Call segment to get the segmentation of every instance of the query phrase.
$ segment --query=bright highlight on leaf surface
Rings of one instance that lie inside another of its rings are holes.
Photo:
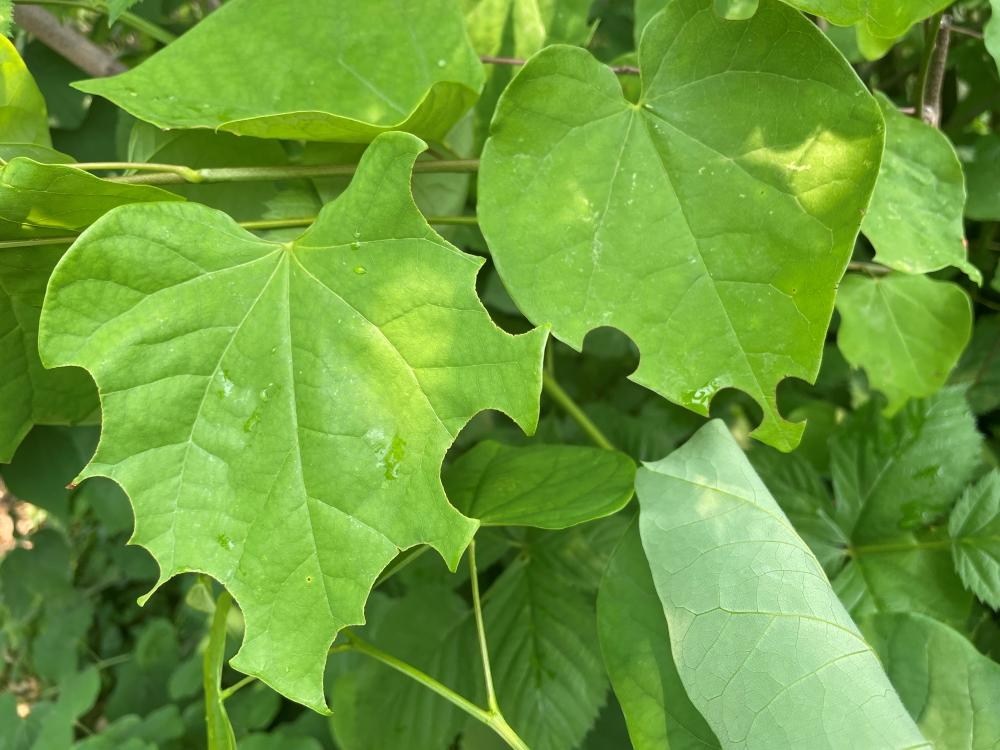
[[[711,0],[677,0],[647,25],[639,53],[644,89],[637,105],[626,101],[614,74],[583,50],[559,46],[546,48],[524,67],[502,97],[482,159],[478,212],[497,267],[518,307],[534,322],[551,322],[556,335],[579,350],[588,331],[601,326],[617,327],[636,341],[643,358],[632,379],[704,415],[718,390],[731,386],[749,393],[763,407],[764,419],[754,436],[786,451],[798,444],[804,425],[785,422],[777,409],[776,386],[785,378],[815,379],[834,298],[872,189],[883,144],[883,123],[877,106],[845,61],[802,14],[771,0],[748,21],[725,21],[716,16]]]
[[[383,131],[401,129],[432,139],[440,139],[475,101],[484,81],[483,69],[467,37],[460,8],[449,0],[428,0],[418,3],[393,0],[298,0],[292,3],[269,0],[231,0],[179,39],[136,68],[113,78],[94,79],[75,84],[78,89],[103,96],[137,117],[163,128],[208,128],[257,137],[367,143]]]
[[[723,422],[716,420],[703,427],[688,443],[663,460],[642,468],[637,479],[641,539],[668,625],[676,668],[691,700],[718,737],[722,748],[796,748],[852,750],[863,748],[906,750],[931,746],[924,741],[889,682],[876,657],[831,588],[819,562],[797,534],[756,473]]]
[[[339,628],[362,621],[364,602],[377,575],[402,547],[431,544],[454,568],[478,524],[449,506],[438,476],[445,452],[462,426],[481,409],[499,408],[529,432],[537,422],[544,329],[513,337],[497,329],[475,295],[474,282],[482,260],[462,253],[432,231],[414,205],[408,188],[412,164],[425,145],[410,134],[390,133],[371,144],[348,191],[325,207],[314,225],[293,243],[271,243],[245,232],[223,213],[195,204],[136,205],[112,211],[83,234],[53,274],[43,312],[40,348],[48,366],[77,364],[91,371],[102,395],[103,435],[96,456],[81,476],[109,475],[129,492],[136,515],[134,542],[147,548],[161,565],[160,583],[181,571],[202,570],[221,581],[239,602],[246,620],[246,638],[232,665],[313,709],[326,710],[321,683],[327,649]]]

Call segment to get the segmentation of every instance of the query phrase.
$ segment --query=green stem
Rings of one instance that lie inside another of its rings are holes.
[[[109,181],[130,184],[165,185],[171,184],[270,181],[276,180],[341,176],[352,176],[357,170],[358,164],[289,165],[285,166],[231,167],[193,169],[182,165],[162,164],[139,164],[131,162],[102,162],[66,165],[90,171],[125,170],[146,170],[152,173],[107,177]],[[479,161],[475,159],[458,159],[460,160],[417,161],[413,168],[413,173],[473,173],[478,171]]]
[[[248,229],[270,229],[309,226],[314,223],[317,217],[309,217],[269,220],[257,220],[238,222],[241,227]],[[46,238],[0,241],[0,250],[36,246],[59,244],[72,244],[80,235],[71,235]],[[459,216],[445,216],[435,217],[425,217],[429,224],[436,225],[475,225],[477,221],[475,217]]]
[[[932,16],[926,21],[923,50],[917,83],[915,116],[936,127],[940,120],[940,95],[949,44],[949,30],[944,28],[946,23],[944,10]]]
[[[420,546],[411,548],[405,551],[384,569],[382,573],[376,580],[374,587],[378,586],[398,573],[409,565],[425,553],[431,548],[427,545]]]
[[[236,745],[235,737],[223,702],[224,700],[220,688],[225,655],[227,617],[232,604],[232,599],[228,591],[223,591],[217,600],[210,628],[209,639],[203,658],[203,685],[205,696],[205,711],[208,750],[235,750]]]
[[[258,678],[251,675],[245,676],[229,687],[222,690],[219,693],[221,700],[225,701],[244,687],[258,680]]]
[[[496,714],[501,714],[495,692],[482,612],[475,553],[475,540],[469,544],[468,554],[473,605],[478,638],[484,673],[485,684],[487,693],[487,701],[490,711]]]
[[[350,650],[364,654],[407,676],[434,692],[461,710],[488,726],[514,750],[530,750],[527,746],[499,713],[483,709],[415,667],[391,655],[364,641],[348,631],[343,631],[349,642]]]
[[[609,450],[616,450],[611,442],[564,390],[558,382],[553,374],[547,371],[543,371],[543,389],[580,427],[597,446]]]
[[[135,30],[144,33],[165,45],[177,40],[177,36],[154,23],[131,12],[126,11],[119,14],[118,20],[125,25],[129,26]],[[29,5],[73,7],[91,11],[107,15],[107,8],[103,5],[99,5],[81,0],[18,0],[18,4]]]
[[[886,275],[891,273],[892,269],[877,263],[858,261],[848,263],[848,271],[854,271],[865,272],[874,275]]]

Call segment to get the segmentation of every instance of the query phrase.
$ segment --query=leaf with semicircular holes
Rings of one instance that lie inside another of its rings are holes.
[[[453,569],[478,525],[449,505],[438,476],[445,453],[459,430],[478,411],[492,407],[508,414],[527,431],[537,424],[544,328],[514,337],[495,327],[473,290],[481,259],[464,254],[435,234],[415,207],[408,187],[413,163],[425,144],[409,134],[391,133],[378,137],[365,154],[350,188],[324,209],[312,227],[292,242],[269,242],[244,231],[223,213],[190,202],[127,206],[108,213],[81,236],[53,274],[42,315],[40,347],[46,365],[80,364],[92,373],[101,393],[104,423],[98,452],[81,476],[110,476],[129,493],[137,516],[133,541],[148,549],[161,565],[160,583],[182,571],[201,570],[222,581],[243,609],[247,632],[233,666],[314,709],[326,710],[322,682],[327,649],[339,628],[362,621],[365,600],[378,574],[401,549],[423,543],[433,546]]]
[[[798,443],[804,425],[785,422],[777,409],[776,386],[787,376],[810,380],[816,376],[837,285],[847,264],[876,176],[883,143],[882,115],[848,64],[813,24],[777,0],[767,0],[749,21],[721,21],[709,0],[676,0],[647,25],[639,52],[644,89],[637,105],[625,100],[615,75],[584,50],[561,46],[547,48],[530,60],[503,95],[483,154],[479,187],[481,224],[497,267],[514,300],[531,321],[552,322],[555,335],[578,349],[590,329],[612,325],[632,337],[643,354],[633,380],[704,415],[715,392],[730,386],[746,391],[763,407],[764,419],[754,436],[788,451]]]

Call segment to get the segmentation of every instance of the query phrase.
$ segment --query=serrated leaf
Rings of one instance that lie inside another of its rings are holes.
[[[440,139],[474,102],[483,82],[483,69],[467,38],[459,8],[450,0],[425,0],[401,4],[393,0],[301,0],[293,5],[265,0],[231,0],[191,30],[135,68],[113,78],[91,79],[74,85],[81,90],[105,97],[140,119],[163,128],[207,128],[257,137],[366,143],[388,130],[405,130],[429,139]]]
[[[930,618],[916,614],[898,613],[867,618],[859,623],[867,638],[878,653],[901,698],[923,733],[937,750],[987,750],[996,747],[1000,737],[1000,715],[992,708],[1000,702],[1000,665],[979,653],[971,643],[957,632]]]
[[[509,566],[488,591],[484,605],[485,626],[498,701],[505,717],[532,750],[574,750],[586,736],[605,701],[607,680],[601,659],[595,623],[596,616],[593,598],[566,584],[553,563],[557,557],[551,554],[534,554],[529,543],[525,555]],[[533,539],[558,544],[558,535],[542,535]]]
[[[974,414],[981,415],[1000,407],[1000,315],[981,316],[976,321],[972,339],[952,375],[950,382],[967,386],[966,397]]]
[[[562,529],[609,515],[624,507],[633,494],[635,464],[625,454],[591,447],[560,445],[537,445],[514,447],[493,441],[483,441],[444,470],[443,481],[451,503],[466,516],[478,519],[484,525],[530,526],[548,529]]]
[[[333,711],[331,723],[339,746],[346,750],[440,750],[451,745],[467,719],[464,713],[411,678],[373,660],[366,660],[332,685]],[[363,635],[382,650],[414,666],[462,695],[472,699],[482,690],[482,672],[476,660],[478,647],[471,609],[460,596],[443,587],[417,589],[387,606]]]
[[[194,204],[135,205],[104,216],[77,241],[53,276],[45,304],[40,348],[49,365],[79,363],[90,370],[102,393],[103,435],[97,454],[82,476],[107,475],[125,488],[137,514],[134,542],[148,549],[161,565],[161,582],[186,569],[206,572],[221,581],[239,603],[246,620],[246,638],[232,665],[301,703],[323,711],[322,676],[326,651],[339,628],[362,621],[365,598],[378,573],[402,549],[426,542],[454,567],[477,526],[449,505],[438,479],[443,455],[459,430],[479,410],[496,407],[530,431],[537,421],[544,328],[515,338],[496,329],[473,291],[481,259],[465,255],[433,233],[414,205],[408,187],[413,162],[424,145],[412,135],[384,134],[367,150],[349,190],[323,210],[313,226],[292,243],[269,243],[242,230],[225,214]]]
[[[1000,609],[1000,471],[994,469],[977,483],[968,488],[953,510],[949,519],[949,532],[952,539],[952,550],[957,571],[968,588],[993,609]]]
[[[833,592],[818,561],[799,538],[721,421],[716,420],[703,427],[687,444],[667,458],[641,469],[637,479],[642,543],[669,627],[674,660],[691,700],[715,732],[723,748],[904,748],[927,747],[870,649]]]
[[[922,401],[912,401],[891,420],[882,416],[873,402],[854,414],[830,440],[836,521],[850,542],[844,567],[833,580],[834,588],[855,617],[891,611],[918,611],[960,627],[971,613],[971,597],[963,591],[952,564],[946,533],[932,524],[948,512],[976,469],[981,440],[960,388],[950,388]]]
[[[637,522],[633,523],[616,548],[601,582],[597,603],[598,629],[604,662],[628,725],[630,739],[635,750],[694,750],[700,748],[719,748],[718,740],[690,701],[678,674],[671,652],[668,628],[641,543]]]
[[[30,144],[46,147],[51,147],[45,101],[35,82],[16,49],[4,31],[0,28],[0,142],[11,144]],[[6,11],[8,25],[12,6],[8,3],[7,7],[0,7],[0,15]],[[0,26],[4,23],[0,17]]]
[[[876,249],[875,260],[897,270],[912,274],[929,272],[952,266],[959,268],[977,283],[982,281],[981,271],[967,261],[962,217],[966,200],[965,184],[961,166],[953,146],[941,131],[915,118],[902,114],[887,97],[879,93],[877,98],[886,121],[886,147],[876,187],[862,225],[862,231]]]
[[[971,300],[961,287],[952,283],[933,280],[921,275],[911,276],[894,273],[882,278],[851,274],[845,277],[838,291],[836,307],[842,318],[837,340],[840,350],[851,365],[865,370],[871,385],[888,398],[887,411],[894,414],[909,398],[922,398],[932,395],[944,385],[970,339],[973,317]]]
[[[767,0],[750,21],[722,21],[708,0],[674,1],[647,26],[639,53],[645,88],[638,105],[624,99],[615,75],[583,50],[557,46],[543,50],[524,67],[502,97],[482,159],[479,188],[479,217],[495,263],[511,295],[530,320],[552,321],[555,335],[579,350],[589,329],[611,325],[632,337],[643,356],[631,379],[703,415],[715,393],[729,386],[748,392],[763,408],[764,419],[755,436],[788,451],[798,442],[804,425],[786,423],[778,411],[775,388],[787,376],[814,379],[833,305],[834,290],[849,257],[875,175],[882,146],[881,115],[851,69],[813,24],[776,0]],[[809,117],[784,114],[790,101]],[[801,66],[802,45],[808,45],[811,65]]]

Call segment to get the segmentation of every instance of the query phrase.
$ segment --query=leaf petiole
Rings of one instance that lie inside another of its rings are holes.
[[[597,446],[609,450],[616,450],[611,442],[561,386],[553,374],[546,369],[543,373],[543,389],[580,427]]]

